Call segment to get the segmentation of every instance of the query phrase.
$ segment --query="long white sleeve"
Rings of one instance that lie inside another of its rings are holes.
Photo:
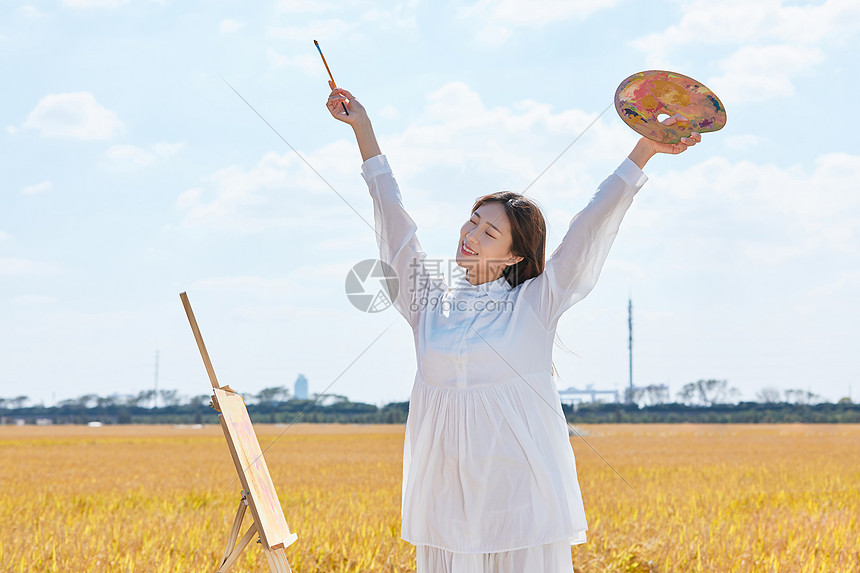
[[[619,167],[603,181],[587,206],[572,218],[567,231],[560,244],[547,261],[544,273],[523,284],[521,296],[533,309],[547,328],[552,327],[567,309],[584,298],[594,287],[624,216],[636,193],[648,178],[633,161],[626,157]]]
[[[392,292],[392,302],[395,307],[407,320],[414,330],[417,326],[421,310],[427,306],[433,282],[424,264],[426,255],[416,236],[417,226],[404,208],[400,191],[386,157],[381,154],[368,159],[362,165],[362,175],[368,186],[374,205],[374,219],[376,235],[381,260],[393,268],[398,278],[398,292],[395,296]]]

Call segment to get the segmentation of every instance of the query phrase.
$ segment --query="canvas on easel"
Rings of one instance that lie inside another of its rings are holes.
[[[273,483],[242,397],[227,386],[219,385],[187,296],[183,291],[180,296],[213,388],[212,406],[219,412],[219,419],[243,489],[241,499],[228,539],[227,547],[217,573],[226,573],[233,565],[242,551],[255,535],[259,535],[261,545],[272,573],[292,573],[284,549],[298,539],[290,530],[275,491]],[[246,508],[250,508],[253,522],[242,538],[238,538]]]

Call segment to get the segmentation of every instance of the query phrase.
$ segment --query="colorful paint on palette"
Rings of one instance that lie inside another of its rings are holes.
[[[647,138],[664,143],[675,143],[695,132],[702,133],[716,131],[725,126],[727,117],[723,104],[713,92],[696,80],[675,72],[656,70],[650,70],[631,75],[621,83],[615,93],[615,108],[622,120],[633,129]],[[669,126],[663,125],[657,118],[663,114],[671,115],[679,114],[686,119]]]

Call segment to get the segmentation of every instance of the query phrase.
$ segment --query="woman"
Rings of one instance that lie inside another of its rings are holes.
[[[373,199],[375,224],[381,260],[394,268],[400,284],[392,303],[413,328],[418,367],[411,395],[404,447],[401,538],[416,545],[418,573],[574,573],[569,546],[586,542],[587,525],[572,450],[552,371],[552,345],[560,315],[592,290],[624,214],[646,179],[641,169],[655,153],[679,153],[701,140],[697,132],[671,146],[642,138],[617,170],[604,181],[586,208],[574,217],[559,247],[544,264],[546,227],[539,208],[518,193],[498,193],[479,198],[459,233],[456,261],[466,272],[450,290],[442,279],[431,276],[423,264],[426,256],[416,237],[417,226],[403,208],[399,188],[377,142],[365,108],[345,89],[333,89],[326,104],[331,115],[353,127],[362,158],[362,173]]]

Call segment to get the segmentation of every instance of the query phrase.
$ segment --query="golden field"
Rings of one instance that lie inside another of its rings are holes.
[[[571,549],[576,572],[847,572],[860,570],[860,425],[643,425],[581,425],[586,435],[572,438],[589,526],[589,542]],[[58,427],[0,427],[0,570],[13,572],[214,572],[221,558],[241,490],[220,426],[212,425],[199,429],[150,426]],[[295,425],[272,444],[284,427],[256,425],[266,459],[288,521],[300,539],[286,551],[296,573],[369,571],[414,572],[414,548],[398,538],[403,426]],[[269,572],[263,554],[252,542],[232,571]]]

